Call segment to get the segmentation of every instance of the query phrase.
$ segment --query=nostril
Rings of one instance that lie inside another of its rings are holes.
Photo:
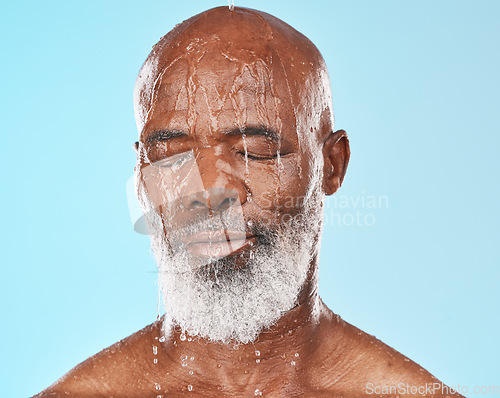
[[[203,203],[197,200],[195,200],[191,203],[190,208],[192,209],[203,208],[207,206]]]
[[[225,210],[231,206],[235,201],[235,199],[230,197],[226,198],[219,204],[218,209],[219,210]]]

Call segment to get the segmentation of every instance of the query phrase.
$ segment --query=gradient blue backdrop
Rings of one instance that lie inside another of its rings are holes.
[[[329,198],[321,259],[320,293],[327,305],[344,318],[415,360],[449,385],[499,385],[499,264],[497,251],[499,236],[499,70],[499,1],[315,1],[236,1],[236,5],[262,9],[284,20],[309,37],[323,53],[331,74],[337,127],[349,131],[352,156],[345,182],[335,201]],[[177,23],[208,8],[228,4],[223,1],[106,1],[67,2],[49,1],[3,2],[0,7],[1,73],[1,260],[0,397],[25,397],[40,391],[87,357],[155,320],[157,291],[155,267],[147,238],[133,232],[129,219],[124,185],[135,165],[132,144],[136,137],[131,93],[136,75],[153,44]],[[383,200],[376,208],[368,206],[372,196]]]

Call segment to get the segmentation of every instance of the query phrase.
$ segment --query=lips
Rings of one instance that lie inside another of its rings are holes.
[[[253,235],[248,235],[244,232],[240,231],[220,230],[215,231],[203,231],[189,236],[183,239],[183,242],[187,250],[192,254],[197,256],[214,258],[219,257],[224,257],[233,254],[250,246],[256,241],[257,237]]]

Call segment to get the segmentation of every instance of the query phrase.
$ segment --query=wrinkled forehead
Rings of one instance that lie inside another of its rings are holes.
[[[223,7],[207,11],[184,22],[170,32],[155,45],[138,76],[134,96],[137,126],[140,133],[156,128],[158,123],[181,123],[195,129],[196,122],[215,130],[224,117],[236,124],[271,124],[276,131],[286,130],[298,135],[300,140],[312,136],[311,132],[323,130],[322,125],[333,127],[330,86],[327,70],[322,57],[317,49],[307,38],[279,19],[258,11],[238,8],[233,13]]]
[[[206,129],[213,134],[222,129],[255,125],[267,126],[284,134],[291,135],[296,129],[294,106],[283,69],[276,61],[279,57],[260,56],[255,53],[242,50],[237,54],[230,54],[215,43],[198,41],[187,46],[190,52],[178,56],[168,62],[158,60],[157,66],[160,71],[154,80],[144,81],[139,98],[139,118],[142,125],[141,131],[143,135],[153,130],[168,127],[193,132],[200,129]],[[283,131],[283,122],[287,128]]]

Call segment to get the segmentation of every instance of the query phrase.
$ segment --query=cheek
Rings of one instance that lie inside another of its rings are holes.
[[[300,208],[307,191],[310,178],[310,171],[300,164],[300,158],[298,157],[281,158],[281,167],[274,165],[261,166],[259,172],[250,173],[253,176],[248,183],[249,190],[252,194],[252,200],[257,207],[261,210],[283,213],[296,213]]]

